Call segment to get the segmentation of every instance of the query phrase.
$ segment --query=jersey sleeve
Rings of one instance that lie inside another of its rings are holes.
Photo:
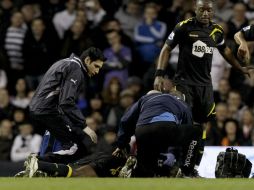
[[[210,34],[210,37],[212,37],[216,44],[216,48],[217,47],[219,51],[223,51],[226,47],[224,36],[224,32],[222,27],[216,24],[215,27]]]
[[[250,41],[254,41],[254,25],[250,25],[248,26],[247,26],[241,29],[241,31],[244,36],[245,40]]]
[[[173,30],[169,35],[166,41],[166,44],[172,49],[174,49],[176,45],[178,45],[180,42],[182,38],[182,35],[184,31],[184,27],[183,25],[184,23],[183,22],[185,21],[178,23]]]

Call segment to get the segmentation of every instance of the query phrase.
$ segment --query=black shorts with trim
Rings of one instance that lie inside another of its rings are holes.
[[[126,161],[126,158],[121,157],[117,157],[113,156],[110,154],[102,152],[99,152],[88,156],[84,158],[79,160],[73,164],[71,164],[72,167],[77,168],[78,168],[85,165],[90,165],[95,171],[99,178],[100,177],[118,177],[118,175],[121,169],[124,165]]]
[[[176,84],[176,89],[185,94],[186,102],[190,107],[192,111],[194,121],[200,123],[204,123],[214,118],[215,116],[215,106],[213,92],[213,88],[211,85],[203,86],[188,85],[184,84],[178,84],[180,83]]]

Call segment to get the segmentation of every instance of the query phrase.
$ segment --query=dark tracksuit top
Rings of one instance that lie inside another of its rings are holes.
[[[165,121],[166,122],[173,122],[177,124],[192,124],[192,115],[190,110],[186,104],[175,97],[169,94],[164,94],[159,92],[157,93],[153,93],[145,95],[139,99],[136,103],[129,108],[122,118],[120,124],[118,135],[118,148],[124,148],[129,142],[131,136],[135,134],[135,129],[142,126],[157,122]]]
[[[85,79],[88,77],[86,68],[85,68],[80,59],[80,58],[72,54],[69,58],[63,59],[53,64],[44,76],[33,97],[29,106],[31,113],[36,115],[55,114],[63,114],[75,125],[81,126],[85,126],[85,119],[80,110],[77,108],[76,103],[79,93],[84,87]]]

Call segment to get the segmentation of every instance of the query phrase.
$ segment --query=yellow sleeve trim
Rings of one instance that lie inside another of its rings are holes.
[[[216,28],[214,29],[213,29],[209,36],[211,36],[215,34],[217,32],[223,33],[223,31],[217,28]]]
[[[72,168],[68,165],[67,165],[69,170],[67,176],[65,177],[71,177],[71,176],[73,172]]]
[[[181,25],[185,24],[193,19],[194,18],[190,18],[186,20],[180,22],[179,26],[183,26]]]
[[[206,139],[206,130],[203,130],[202,139]]]
[[[215,111],[215,103],[213,103],[213,105],[208,115],[207,116],[207,117],[211,115],[211,114],[215,114],[217,112],[213,112]]]

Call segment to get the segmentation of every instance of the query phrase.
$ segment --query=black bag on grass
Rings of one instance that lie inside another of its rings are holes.
[[[247,159],[245,155],[238,153],[238,150],[237,150],[232,147],[233,148],[227,148],[225,152],[220,152],[218,156],[217,157],[217,161],[215,170],[215,174],[216,178],[248,178],[250,174],[252,166],[252,163]]]

